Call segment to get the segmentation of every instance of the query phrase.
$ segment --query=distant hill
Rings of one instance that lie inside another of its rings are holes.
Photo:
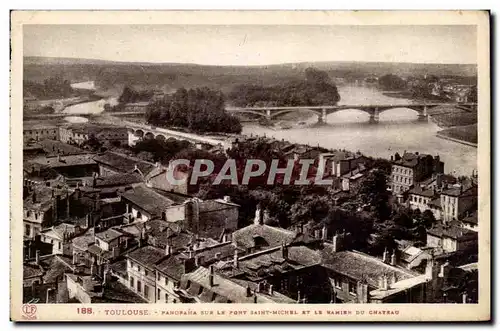
[[[237,84],[253,84],[272,85],[302,78],[306,67],[313,67],[326,71],[332,77],[342,78],[348,81],[373,76],[380,76],[390,73],[402,76],[412,76],[430,74],[440,76],[452,76],[473,77],[477,75],[477,65],[460,64],[385,63],[369,62],[312,62],[281,64],[261,66],[215,66],[191,64],[173,63],[116,62],[103,60],[43,57],[24,57],[24,80],[40,82],[49,77],[58,75],[73,83],[94,80],[99,90],[112,90],[118,92],[127,84],[139,89],[146,88],[157,88],[169,92],[181,87],[189,88],[207,86],[228,92]]]

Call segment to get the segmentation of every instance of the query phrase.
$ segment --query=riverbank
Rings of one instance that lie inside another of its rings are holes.
[[[477,147],[478,138],[477,135],[477,124],[472,124],[474,125],[460,126],[454,127],[439,131],[436,136],[443,139],[447,139],[455,142],[464,144],[470,146]]]
[[[80,104],[97,101],[102,99],[102,97],[97,95],[92,94],[84,97],[80,97],[80,99],[78,100],[73,101],[66,104],[64,104],[64,108],[56,112],[63,112],[67,109],[66,108]]]

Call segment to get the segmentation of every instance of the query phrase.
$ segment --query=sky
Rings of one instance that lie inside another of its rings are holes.
[[[428,63],[446,63],[475,64],[477,60],[476,47],[476,26],[441,26],[437,25],[417,26],[341,26],[257,25],[62,25],[24,25],[24,56],[40,56],[97,59],[116,61],[208,64],[213,65],[259,65],[301,62],[332,61],[403,62]]]

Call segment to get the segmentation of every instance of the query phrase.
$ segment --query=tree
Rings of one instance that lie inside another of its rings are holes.
[[[384,171],[377,169],[373,169],[366,177],[360,186],[359,195],[361,200],[365,205],[370,206],[378,219],[379,220],[386,220],[390,213],[390,209],[388,204],[389,194],[387,190],[387,175]]]
[[[381,88],[388,90],[404,90],[406,87],[406,82],[400,77],[396,75],[392,74],[388,74],[379,78],[378,82]]]
[[[90,134],[88,139],[82,143],[83,148],[84,147],[88,147],[92,150],[95,151],[99,151],[103,145],[102,142],[100,142],[94,134]]]

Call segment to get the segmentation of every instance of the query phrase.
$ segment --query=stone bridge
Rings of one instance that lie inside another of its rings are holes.
[[[426,120],[428,116],[427,110],[438,106],[451,106],[469,111],[475,110],[478,104],[472,103],[410,103],[408,104],[384,104],[354,105],[313,106],[281,107],[246,107],[242,108],[234,107],[227,107],[226,110],[232,113],[244,113],[257,115],[268,120],[271,120],[279,115],[301,110],[306,110],[316,114],[318,117],[318,122],[322,123],[326,122],[326,117],[330,114],[344,110],[360,110],[370,114],[370,122],[378,122],[380,114],[386,110],[395,109],[411,109],[418,113],[419,119]]]
[[[231,148],[232,140],[230,136],[207,136],[173,130],[151,126],[150,125],[121,120],[121,124],[126,126],[128,130],[128,142],[129,146],[134,146],[138,141],[151,139],[166,140],[172,138],[179,140],[185,140],[194,144],[199,144],[208,145],[213,147],[220,146],[224,151]]]

